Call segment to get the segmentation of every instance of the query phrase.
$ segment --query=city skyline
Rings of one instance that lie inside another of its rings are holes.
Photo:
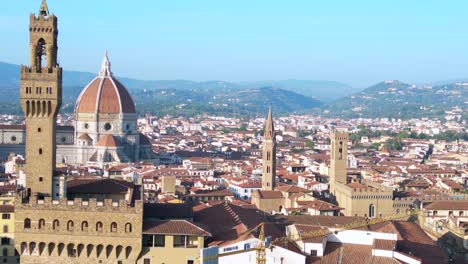
[[[331,3],[310,3],[303,1],[288,3],[258,1],[251,3],[244,1],[229,3],[183,1],[178,3],[144,2],[138,5],[122,2],[110,6],[105,1],[96,3],[90,1],[64,2],[50,0],[51,13],[62,14],[59,31],[65,35],[58,50],[63,54],[60,62],[64,69],[94,72],[105,50],[109,50],[116,66],[114,70],[118,76],[152,80],[168,79],[245,81],[291,79],[330,80],[343,82],[362,89],[383,80],[392,79],[420,83],[468,77],[464,69],[468,68],[468,53],[464,50],[463,19],[463,11],[467,4],[460,1],[452,1],[450,5],[437,3],[433,1],[421,3],[394,2],[387,4],[364,1],[349,3],[338,1]],[[3,16],[0,32],[9,38],[0,52],[1,61],[19,64],[27,63],[27,55],[16,51],[25,47],[27,22],[24,18],[24,13],[33,12],[35,4],[7,0],[4,4],[7,15]]]

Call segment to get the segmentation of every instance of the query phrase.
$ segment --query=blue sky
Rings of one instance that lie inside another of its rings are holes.
[[[120,76],[144,79],[172,79],[240,81],[294,79],[327,80],[341,81],[357,87],[365,87],[386,79],[397,79],[410,82],[423,82],[468,77],[468,20],[466,15],[468,1],[396,0],[349,1],[281,0],[166,0],[82,0],[78,1],[48,0],[50,11],[59,17],[59,60],[65,69],[97,72],[105,50],[109,50],[114,72]],[[3,37],[0,46],[0,61],[20,64],[28,62],[28,14],[37,11],[41,0],[2,0],[2,9],[0,19],[0,33]]]

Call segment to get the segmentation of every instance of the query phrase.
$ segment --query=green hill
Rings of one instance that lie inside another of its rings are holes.
[[[371,118],[380,117],[399,118],[403,119],[417,117],[439,117],[443,115],[444,111],[456,106],[463,108],[468,97],[468,85],[458,84],[450,84],[438,86],[421,86],[411,85],[398,81],[384,81],[353,95],[340,99],[325,106],[320,113],[330,116],[334,116],[350,118],[364,117]]]

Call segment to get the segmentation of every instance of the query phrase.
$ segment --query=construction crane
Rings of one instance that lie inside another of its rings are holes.
[[[219,259],[220,257],[249,252],[256,251],[256,264],[266,264],[266,249],[274,246],[272,245],[280,245],[321,236],[325,236],[332,233],[328,228],[320,229],[319,230],[290,236],[285,236],[277,238],[267,245],[265,241],[265,232],[264,227],[266,222],[262,222],[256,226],[244,232],[240,236],[252,233],[260,228],[258,239],[260,240],[258,244],[255,248],[240,250],[233,252],[217,254],[216,256],[203,257],[203,262],[213,260]],[[367,218],[349,223],[344,225],[337,226],[336,228],[346,230],[355,229],[385,222],[406,218],[420,214],[418,211],[414,211],[409,214],[398,214],[385,217],[371,219]]]
[[[257,248],[256,251],[256,260],[257,264],[266,264],[266,251],[265,238],[264,227],[264,223],[261,223],[260,232],[259,236],[260,244]]]

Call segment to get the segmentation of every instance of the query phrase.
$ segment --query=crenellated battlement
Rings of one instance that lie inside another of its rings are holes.
[[[334,130],[331,133],[330,138],[334,139],[335,140],[342,140],[347,141],[349,137],[347,132],[344,131]]]
[[[423,202],[442,201],[451,201],[464,200],[468,200],[468,198],[466,197],[450,197],[438,195],[429,195],[431,196],[423,197],[410,197],[398,198],[394,198],[395,202],[413,202],[417,200]]]
[[[57,20],[58,20],[56,16],[52,14],[48,16],[38,15],[31,13],[30,16],[30,25],[33,25],[39,22],[40,23],[48,22],[53,23],[54,26],[57,25]]]
[[[20,75],[21,73],[21,79],[36,78],[41,78],[40,80],[53,80],[55,81],[58,77],[60,81],[62,77],[62,68],[60,67],[44,67],[40,69],[38,69],[35,67],[22,65]]]
[[[143,209],[143,202],[140,200],[135,201],[133,205],[128,204],[126,200],[114,201],[111,199],[100,200],[94,199],[84,200],[81,198],[76,198],[72,200],[64,199],[54,200],[50,197],[46,197],[43,199],[39,199],[36,197],[31,197],[27,200],[25,200],[19,195],[16,200],[15,207],[18,210],[26,209],[41,210],[55,210],[78,211],[105,212],[134,213],[142,213]]]

